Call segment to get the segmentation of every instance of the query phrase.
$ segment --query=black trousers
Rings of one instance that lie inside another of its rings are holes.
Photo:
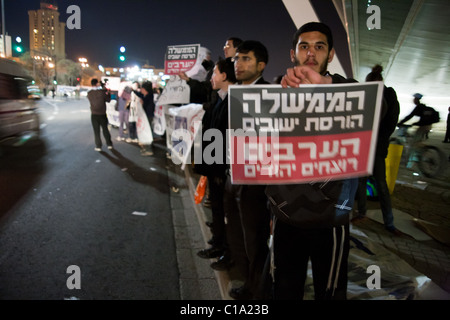
[[[446,132],[445,134],[444,141],[446,142],[450,142],[450,124],[448,120],[447,122]]]
[[[394,228],[394,220],[389,190],[386,179],[386,172],[385,157],[375,155],[374,161],[373,176],[377,184],[378,196],[385,226],[388,230]],[[365,215],[367,212],[367,186],[368,177],[359,177],[359,183],[356,195],[356,198],[358,203],[357,207],[360,215]]]
[[[314,295],[316,300],[345,300],[347,291],[349,243],[349,225],[331,228],[302,229],[287,224],[276,219],[274,230],[274,262],[275,268],[274,299],[303,300],[309,258],[311,260],[314,288]]]
[[[269,252],[268,247],[268,241],[270,233],[270,214],[267,204],[267,198],[265,194],[265,185],[232,185],[229,175],[225,187],[224,201],[225,213],[228,221],[227,228],[229,231],[228,242],[230,246],[231,255],[242,272],[244,276],[244,287],[250,291],[254,298],[258,298],[261,280],[265,278],[263,272],[266,259]]]
[[[218,247],[222,247],[226,248],[227,246],[225,227],[224,195],[225,181],[225,176],[221,177],[214,175],[208,175],[209,199],[211,203],[212,219],[212,227],[211,231],[213,236],[214,246]]]
[[[91,114],[91,121],[94,133],[95,144],[97,148],[101,148],[102,146],[102,141],[100,135],[100,127],[103,132],[103,135],[105,139],[107,146],[112,146],[111,136],[108,127],[108,120],[106,115],[101,115]]]

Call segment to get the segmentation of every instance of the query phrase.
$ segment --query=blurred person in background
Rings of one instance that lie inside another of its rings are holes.
[[[102,141],[100,135],[100,127],[106,142],[108,149],[113,149],[113,145],[111,140],[111,136],[108,127],[108,121],[106,113],[106,102],[111,102],[111,97],[108,90],[99,85],[98,79],[94,78],[91,82],[92,89],[87,93],[87,97],[89,101],[90,105],[91,115],[91,121],[94,133],[95,145],[95,151],[101,151]]]

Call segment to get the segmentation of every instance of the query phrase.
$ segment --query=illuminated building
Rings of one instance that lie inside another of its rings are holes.
[[[30,50],[33,56],[34,55],[46,53],[48,56],[52,56],[58,59],[65,58],[65,23],[59,21],[59,14],[57,5],[48,1],[41,1],[40,8],[39,10],[28,10],[29,20],[29,32],[30,36],[29,40]]]

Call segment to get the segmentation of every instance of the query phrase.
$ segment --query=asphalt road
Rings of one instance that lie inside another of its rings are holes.
[[[43,100],[39,102],[41,112],[42,130],[40,142],[29,141],[20,147],[4,147],[0,162],[0,299],[60,300],[64,299],[97,300],[180,299],[180,285],[170,197],[174,183],[168,172],[168,161],[165,150],[156,148],[153,157],[141,157],[138,145],[114,141],[115,150],[108,150],[104,144],[102,152],[95,152],[88,100]],[[115,140],[118,130],[112,127],[111,132]]]

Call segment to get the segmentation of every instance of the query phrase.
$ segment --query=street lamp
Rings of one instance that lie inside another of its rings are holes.
[[[81,65],[83,68],[88,67],[89,67],[89,64],[87,62],[88,60],[87,59],[82,57],[83,58],[80,58],[78,59],[81,64]]]
[[[57,85],[57,59],[56,55],[52,55],[51,52],[45,50],[43,51],[35,49],[31,49],[30,54],[33,59],[33,70],[34,78],[36,78],[36,66],[42,66],[43,69],[47,69],[46,72],[46,78],[45,85],[50,85],[50,69],[54,69],[53,85]]]

